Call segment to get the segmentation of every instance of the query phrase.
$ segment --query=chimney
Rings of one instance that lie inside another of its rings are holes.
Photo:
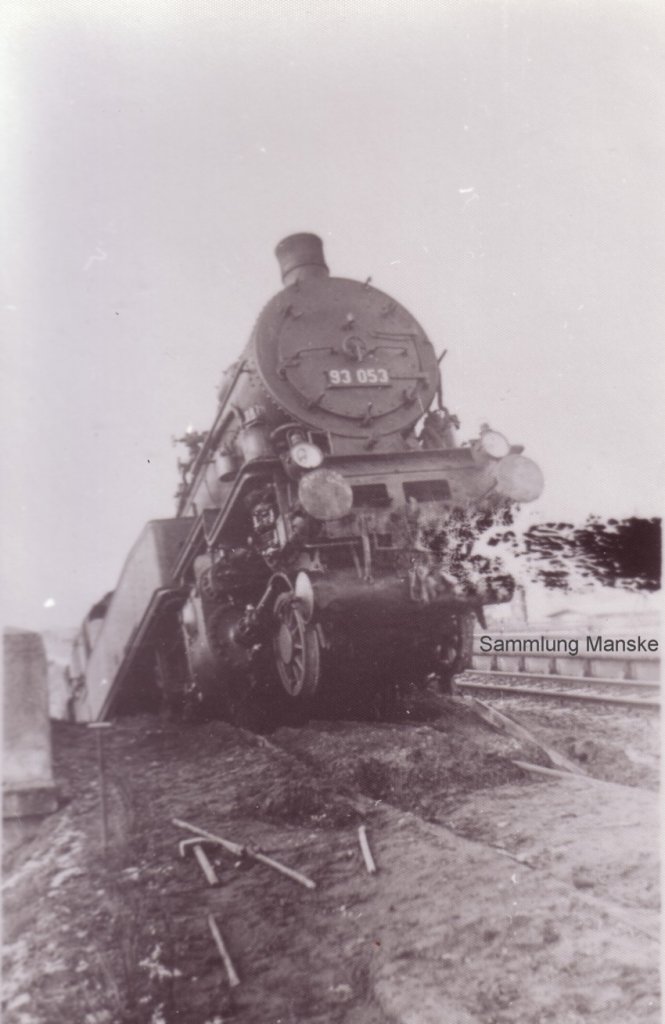
[[[325,277],[329,275],[329,271],[324,259],[322,240],[316,235],[308,233],[298,233],[287,237],[278,244],[275,251],[280,267],[283,284],[287,287],[299,281],[315,277]]]

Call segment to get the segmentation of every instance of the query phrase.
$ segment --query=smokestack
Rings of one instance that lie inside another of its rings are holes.
[[[315,277],[325,277],[329,275],[329,270],[324,260],[322,240],[316,235],[308,233],[298,233],[287,237],[278,244],[275,251],[280,267],[283,283],[285,287],[300,281]]]

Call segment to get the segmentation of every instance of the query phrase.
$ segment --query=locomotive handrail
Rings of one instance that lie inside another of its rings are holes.
[[[207,457],[216,447],[227,410],[228,400],[231,395],[239,377],[246,367],[246,360],[240,360],[234,373],[233,378],[221,401],[213,424],[191,468],[191,481],[189,489],[190,493],[202,467],[207,463]],[[177,515],[180,516],[186,503],[184,495],[178,506]]]

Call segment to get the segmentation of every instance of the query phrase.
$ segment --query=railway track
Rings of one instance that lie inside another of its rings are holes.
[[[541,700],[553,700],[570,702],[639,708],[650,710],[660,710],[660,683],[652,680],[613,679],[567,676],[551,674],[472,669],[456,680],[456,688],[461,692],[472,692],[478,694],[525,697]]]

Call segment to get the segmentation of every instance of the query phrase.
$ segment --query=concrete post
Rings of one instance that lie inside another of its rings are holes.
[[[58,803],[52,772],[50,723],[48,705],[47,662],[43,641],[39,634],[16,629],[5,629],[3,635],[4,680],[3,715],[3,819],[51,813],[57,809]]]

